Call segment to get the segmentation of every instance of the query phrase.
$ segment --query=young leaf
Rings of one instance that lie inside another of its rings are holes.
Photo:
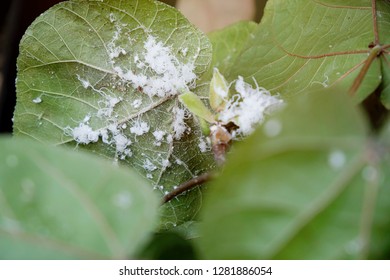
[[[200,118],[204,119],[210,123],[214,123],[215,119],[213,113],[208,109],[197,95],[189,91],[187,91],[179,96],[179,101],[192,113]]]
[[[203,220],[201,224],[199,244],[203,258],[212,259],[332,259],[365,258],[370,256],[370,246],[383,242],[375,238],[383,237],[390,223],[390,219],[379,210],[389,208],[389,186],[380,178],[389,173],[377,160],[382,157],[367,140],[366,123],[361,113],[351,103],[343,92],[322,92],[296,99],[296,102],[290,102],[287,108],[264,123],[261,128],[235,149],[219,179],[210,185],[208,195],[201,213]],[[376,224],[377,214],[381,215],[381,224]]]
[[[57,147],[48,147],[31,140],[1,137],[0,145],[0,259],[93,259],[104,258],[123,259],[131,257],[140,249],[157,223],[158,197],[151,191],[149,183],[131,170],[115,166],[106,161],[82,152],[75,152]]]
[[[14,135],[25,135],[45,143],[68,146],[89,151],[131,167],[150,180],[157,192],[163,195],[174,187],[214,167],[212,155],[208,152],[201,152],[199,146],[202,132],[177,99],[180,90],[192,90],[196,93],[195,82],[207,69],[211,59],[211,47],[207,37],[193,26],[175,9],[162,3],[150,0],[136,1],[107,0],[103,1],[87,1],[73,0],[58,4],[37,18],[27,30],[20,44],[20,55],[18,59],[17,102],[14,121]],[[201,192],[195,189],[163,206],[162,227],[168,227],[192,219],[199,209],[201,202]]]
[[[209,97],[210,105],[214,111],[218,112],[224,109],[226,102],[229,98],[229,87],[227,82],[225,79],[218,70],[219,69],[215,68],[214,67],[213,76],[210,83],[210,95]]]
[[[312,0],[295,1],[269,0],[267,4],[262,20],[257,29],[248,39],[246,45],[233,63],[229,74],[224,73],[228,80],[234,79],[239,75],[247,78],[254,77],[260,85],[273,92],[277,92],[287,97],[305,92],[309,88],[325,88],[336,85],[347,90],[354,86],[356,92],[352,92],[358,101],[362,100],[375,90],[381,82],[388,83],[386,73],[380,66],[380,60],[387,61],[381,66],[388,68],[390,40],[390,3],[386,1],[369,0],[349,1],[338,0],[310,1]],[[374,46],[379,46],[381,50],[377,56],[368,56]]]

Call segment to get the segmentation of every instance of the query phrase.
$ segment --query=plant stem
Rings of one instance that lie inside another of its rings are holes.
[[[375,36],[374,43],[375,45],[379,45],[379,34],[378,30],[377,15],[376,0],[372,0],[372,12],[373,22],[374,38]]]
[[[211,173],[205,173],[201,175],[193,178],[185,182],[174,189],[169,193],[164,196],[162,200],[162,204],[164,204],[168,202],[179,195],[200,185],[213,179],[215,175]]]
[[[368,57],[358,75],[355,79],[349,91],[349,94],[353,96],[356,93],[360,86],[372,63],[382,51],[382,47],[379,45],[375,45],[371,50]]]

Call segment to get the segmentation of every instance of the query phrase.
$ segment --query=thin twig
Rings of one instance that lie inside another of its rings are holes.
[[[375,45],[379,45],[379,35],[378,28],[377,17],[376,0],[372,0],[372,11],[373,21],[374,37],[374,43]]]
[[[372,48],[370,53],[363,66],[358,75],[355,79],[349,91],[350,96],[354,96],[357,91],[359,88],[371,65],[373,61],[377,58],[377,56],[381,54],[382,50],[382,48],[378,45],[373,48]]]
[[[164,196],[162,200],[162,204],[168,202],[179,195],[200,185],[213,179],[215,175],[212,173],[205,173],[201,175],[193,178],[187,181],[180,185]]]

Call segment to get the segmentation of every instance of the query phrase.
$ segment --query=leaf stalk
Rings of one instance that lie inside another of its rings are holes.
[[[354,96],[359,88],[373,61],[381,54],[383,49],[381,45],[375,45],[371,50],[368,57],[358,75],[355,79],[348,93],[352,96]]]

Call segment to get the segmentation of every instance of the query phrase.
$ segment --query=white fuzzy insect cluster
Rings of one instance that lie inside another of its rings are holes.
[[[71,130],[71,133],[76,142],[83,144],[96,143],[99,139],[100,134],[98,131],[94,131],[90,126],[84,123],[80,123],[79,126],[76,127]]]
[[[176,140],[180,140],[184,133],[187,129],[188,128],[185,122],[186,115],[186,111],[183,109],[176,107],[173,110],[174,118],[173,123],[174,137]]]
[[[153,136],[154,136],[156,141],[154,143],[155,146],[161,146],[161,144],[163,140],[166,133],[165,131],[157,130],[153,132]]]
[[[194,84],[196,76],[194,72],[195,67],[193,62],[185,63],[180,62],[168,46],[164,46],[162,42],[157,41],[155,37],[149,35],[144,44],[144,51],[142,54],[134,56],[134,63],[138,69],[136,73],[130,70],[124,71],[120,66],[115,66],[114,69],[122,79],[132,84],[134,88],[142,88],[144,93],[150,96],[155,96],[164,97],[178,94],[181,89],[185,89]]]
[[[147,123],[139,120],[137,120],[131,128],[130,126],[130,132],[138,136],[140,136],[148,132],[149,132],[150,127],[149,126]]]
[[[211,149],[210,144],[205,137],[201,137],[199,140],[199,142],[198,146],[201,152],[204,153],[210,150]]]
[[[78,127],[72,128],[68,127],[65,129],[65,133],[72,136],[75,141],[79,144],[87,145],[88,144],[98,142],[100,138],[103,143],[110,145],[115,147],[117,156],[121,159],[124,159],[132,155],[132,153],[129,147],[132,143],[131,140],[126,137],[122,130],[120,130],[114,123],[105,128],[94,130],[92,128],[88,123],[90,117],[86,117],[83,121],[88,120],[85,122],[81,122]]]
[[[239,127],[237,133],[246,136],[253,132],[257,124],[261,123],[264,119],[264,115],[271,112],[283,104],[283,100],[276,96],[272,96],[268,91],[263,88],[258,87],[254,88],[249,84],[245,82],[240,75],[235,83],[235,90],[238,92],[229,99],[225,107],[218,116],[219,120],[224,123],[228,123],[232,121]]]

